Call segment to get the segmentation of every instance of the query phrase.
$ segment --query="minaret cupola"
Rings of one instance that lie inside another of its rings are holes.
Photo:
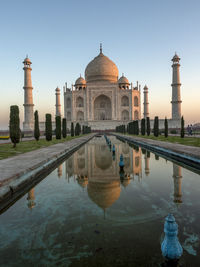
[[[130,84],[128,80],[124,75],[122,72],[122,75],[118,81],[119,87],[121,89],[129,89],[129,86]]]

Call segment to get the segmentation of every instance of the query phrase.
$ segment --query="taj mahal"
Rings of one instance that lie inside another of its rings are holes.
[[[102,49],[102,45],[100,45],[100,53],[85,67],[85,78],[80,75],[77,79],[72,87],[68,89],[67,82],[63,88],[64,98],[64,114],[61,114],[61,95],[59,87],[55,89],[56,100],[55,107],[55,116],[63,116],[66,118],[68,127],[70,127],[71,122],[79,122],[82,126],[82,124],[90,126],[94,130],[114,130],[118,125],[127,124],[131,121],[149,117],[149,106],[148,87],[145,85],[143,89],[143,113],[142,110],[141,87],[137,81],[135,87],[123,74],[119,79],[119,72],[117,66],[113,61],[103,54]],[[181,88],[179,69],[180,65],[179,63],[180,59],[176,53],[172,60],[172,97],[171,101],[172,109],[172,117],[168,121],[170,128],[180,127],[181,111],[181,102],[180,86]],[[33,131],[33,119],[34,107],[32,94],[31,63],[30,59],[27,56],[24,61],[24,116],[23,131]],[[164,127],[164,119],[159,119],[160,128]],[[44,122],[40,122],[40,129],[44,131]],[[153,126],[153,117],[151,120],[151,126]]]

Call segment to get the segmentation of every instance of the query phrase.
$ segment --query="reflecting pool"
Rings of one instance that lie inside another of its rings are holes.
[[[94,137],[90,142],[83,146],[36,186],[14,204],[10,208],[0,215],[0,266],[128,266],[161,266],[164,262],[160,249],[163,238],[164,219],[169,213],[173,213],[179,226],[179,240],[183,248],[183,255],[179,262],[181,266],[200,266],[200,175],[139,147],[124,143],[109,135],[109,137],[116,150],[114,155],[103,137]],[[120,154],[123,154],[125,164],[124,173],[119,173],[119,166]]]

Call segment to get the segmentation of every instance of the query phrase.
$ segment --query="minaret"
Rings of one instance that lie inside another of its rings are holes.
[[[60,90],[58,87],[54,90],[56,91],[55,96],[56,94],[56,106],[55,104],[56,108],[56,116],[61,116],[61,111],[60,96]]]
[[[174,187],[174,202],[177,203],[182,203],[182,201],[181,196],[182,198],[181,189],[181,177],[182,179],[181,171],[181,167],[175,164],[173,164],[173,171]]]
[[[62,175],[62,164],[58,166],[57,171],[58,177],[59,179]]]
[[[143,87],[144,99],[144,104],[143,102],[144,106],[144,114],[143,112],[144,116],[145,120],[148,116],[149,118],[149,109],[148,94],[148,87],[145,85],[144,89]]]
[[[180,73],[179,68],[180,66],[179,61],[180,59],[176,53],[175,52],[175,56],[172,59],[173,64],[172,65],[173,72],[172,77],[172,85],[171,83],[172,89],[172,102],[171,100],[172,106],[172,119],[181,119],[181,105],[182,101],[181,100],[180,89],[181,85],[180,80]]]
[[[28,198],[27,196],[28,204],[27,203],[28,208],[30,208],[31,209],[35,207],[35,201],[34,203],[35,198],[34,193],[34,188],[32,188],[28,193]]]
[[[147,157],[147,153],[146,153],[144,158],[145,162],[145,172],[146,176],[148,176],[150,172],[150,170],[149,163],[150,159],[151,158]]]
[[[24,115],[23,130],[26,131],[33,131],[34,127],[33,113],[33,109],[34,103],[33,105],[32,89],[33,91],[31,76],[31,72],[32,70],[31,65],[32,63],[28,57],[28,55],[24,60],[23,62],[24,66],[23,71],[24,69],[24,88],[23,86],[24,92]]]

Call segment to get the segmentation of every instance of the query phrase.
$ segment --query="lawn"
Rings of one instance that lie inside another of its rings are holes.
[[[41,139],[38,141],[33,140],[29,141],[24,141],[17,144],[16,148],[13,148],[13,144],[1,144],[0,147],[0,160],[3,159],[21,154],[27,152],[32,151],[37,149],[46,147],[51,145],[60,143],[72,140],[74,138],[80,137],[81,136],[77,136],[71,137],[72,136],[67,136],[67,138],[63,138],[59,140],[58,140],[55,138],[52,139],[52,141],[46,141],[46,139]]]
[[[168,142],[181,144],[191,146],[200,147],[200,138],[194,137],[186,137],[182,138],[178,136],[168,136],[166,139],[165,136],[159,135],[161,136],[156,137],[152,135],[148,136],[139,135],[138,137],[144,138],[151,139],[159,141],[163,141]]]

